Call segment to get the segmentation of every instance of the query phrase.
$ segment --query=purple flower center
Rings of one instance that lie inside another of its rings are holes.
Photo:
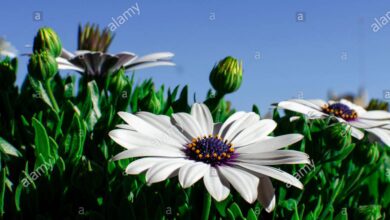
[[[185,152],[189,159],[196,160],[194,161],[199,161],[210,164],[213,166],[218,165],[227,164],[228,162],[236,157],[235,151],[231,143],[226,140],[224,140],[220,137],[216,135],[216,136],[209,135],[209,136],[194,138],[191,143],[186,144]]]
[[[356,111],[352,109],[350,109],[347,105],[340,103],[333,103],[335,104],[328,105],[324,105],[322,108],[323,112],[329,114],[335,115],[336,117],[340,117],[347,121],[351,121],[356,119],[358,116]]]

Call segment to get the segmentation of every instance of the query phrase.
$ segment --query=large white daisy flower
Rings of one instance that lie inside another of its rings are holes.
[[[238,112],[229,117],[223,124],[214,124],[209,110],[204,104],[194,104],[190,113],[174,113],[171,118],[161,115],[156,115],[146,112],[141,112],[134,114],[119,112],[120,116],[128,125],[120,125],[118,129],[112,131],[108,134],[115,142],[127,149],[117,155],[112,159],[117,160],[127,158],[142,157],[128,165],[125,173],[134,175],[146,171],[146,180],[148,184],[159,182],[171,177],[177,176],[182,188],[190,187],[199,180],[203,178],[204,185],[213,198],[218,201],[223,201],[229,194],[231,185],[247,202],[252,203],[258,199],[268,212],[272,211],[275,205],[275,198],[274,189],[269,177],[273,178],[302,189],[303,185],[297,178],[270,165],[310,163],[308,155],[302,152],[291,150],[278,150],[301,140],[303,136],[299,134],[291,134],[275,137],[267,136],[276,128],[276,123],[269,119],[260,120],[259,116],[254,113]]]
[[[377,110],[367,111],[362,107],[354,104],[347,100],[342,99],[339,102],[333,101],[326,102],[322,100],[312,100],[295,99],[291,100],[279,102],[277,106],[284,109],[304,114],[310,119],[323,118],[331,116],[338,120],[339,122],[347,124],[351,130],[351,135],[358,139],[362,139],[364,137],[364,133],[359,129],[363,129],[380,139],[384,143],[390,146],[390,133],[386,130],[386,126],[390,126],[390,113],[382,110]]]

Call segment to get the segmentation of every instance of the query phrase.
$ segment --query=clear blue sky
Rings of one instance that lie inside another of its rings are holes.
[[[109,52],[131,51],[140,55],[160,51],[171,51],[177,55],[173,58],[178,67],[163,67],[141,70],[135,74],[138,81],[152,77],[158,86],[164,84],[171,87],[188,84],[191,94],[196,93],[198,100],[202,100],[210,87],[208,75],[215,62],[228,55],[242,59],[244,64],[244,79],[241,89],[227,98],[232,100],[234,107],[243,110],[250,110],[253,103],[258,104],[264,112],[271,103],[290,98],[303,94],[304,98],[326,98],[327,91],[331,89],[339,93],[356,92],[363,84],[372,98],[383,98],[383,90],[390,90],[390,23],[384,26],[377,32],[373,32],[371,25],[375,19],[385,15],[390,9],[390,2],[385,0],[368,1],[364,0],[340,0],[248,1],[173,1],[107,1],[85,0],[51,1],[47,0],[29,1],[15,1],[2,1],[0,9],[0,36],[5,36],[20,52],[30,52],[31,48],[25,48],[25,44],[31,44],[37,29],[42,26],[49,26],[55,29],[60,36],[64,47],[71,51],[75,50],[77,42],[77,27],[79,23],[94,22],[103,27],[111,23],[111,17],[117,17],[130,7],[138,3],[141,15],[132,17],[115,31],[116,35]],[[42,11],[44,20],[38,22],[33,20],[33,11]],[[26,67],[21,67],[19,71],[18,81],[19,85],[26,75]],[[296,22],[296,12],[305,12],[305,22]],[[24,66],[28,59],[23,58],[20,63]],[[257,53],[262,54],[260,59],[254,58]]]

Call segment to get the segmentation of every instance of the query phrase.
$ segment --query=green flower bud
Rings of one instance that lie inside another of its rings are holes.
[[[230,56],[228,56],[222,60],[216,65],[215,65],[210,74],[209,79],[214,89],[219,93],[224,94],[231,93],[239,89],[242,81],[242,72],[243,74],[242,66],[242,62],[240,62],[236,59]]]
[[[17,64],[17,58],[11,59],[8,57],[7,56],[4,60],[0,61],[0,90],[8,88],[14,84],[16,80]]]
[[[378,146],[376,143],[368,144],[363,143],[356,146],[355,150],[357,155],[356,156],[356,163],[363,166],[366,165],[374,163],[378,160],[380,156],[380,152],[379,151]]]
[[[329,146],[336,150],[340,150],[345,147],[349,145],[351,142],[351,138],[350,131],[345,124],[337,123],[325,129],[325,133],[327,138],[327,142],[330,144]]]
[[[34,53],[31,57],[28,64],[28,71],[34,78],[45,81],[53,77],[58,71],[58,65],[55,59],[52,55],[45,51],[44,52],[38,53]]]
[[[375,219],[379,219],[382,217],[381,214],[381,206],[379,205],[366,205],[362,206],[359,206],[355,211],[355,212],[356,219],[366,220]]]
[[[34,39],[33,50],[34,54],[36,52],[40,52],[45,50],[55,57],[59,57],[61,54],[62,49],[62,45],[60,40],[58,36],[51,28],[46,27],[38,30],[38,32]]]
[[[372,99],[366,109],[369,111],[370,110],[381,110],[388,111],[389,107],[387,106],[389,106],[388,102],[386,102],[376,99]]]
[[[160,101],[157,96],[153,88],[152,88],[146,96],[139,101],[139,106],[142,111],[147,111],[152,113],[157,114],[161,111],[161,105]]]
[[[111,76],[109,84],[109,89],[112,93],[117,94],[122,94],[122,93],[126,88],[127,84],[128,86],[128,81],[126,76],[125,74],[125,70],[122,68],[115,73]]]

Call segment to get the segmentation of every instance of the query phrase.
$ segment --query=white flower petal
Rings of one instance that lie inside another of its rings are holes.
[[[203,133],[201,128],[199,124],[192,115],[185,113],[176,113],[172,115],[172,117],[173,123],[181,129],[188,133],[188,135],[194,138],[203,136],[208,134]]]
[[[163,181],[169,177],[172,177],[177,175],[177,170],[184,165],[189,163],[193,163],[193,161],[181,159],[172,159],[168,161],[160,162],[154,166],[151,167],[146,173],[146,180],[148,184],[150,184]]]
[[[125,171],[127,174],[136,175],[141,173],[155,165],[162,162],[171,160],[171,158],[164,158],[152,157],[149,157],[145,158],[141,158],[134,161],[128,165]]]
[[[258,122],[260,118],[257,114],[253,113],[247,113],[240,118],[234,121],[230,126],[225,129],[225,133],[224,131],[222,134],[220,130],[220,135],[226,140],[231,140],[242,131],[247,128]]]
[[[276,122],[270,119],[264,119],[257,122],[244,130],[231,140],[234,146],[243,146],[257,142],[264,138],[264,137],[268,135],[275,129],[277,125]]]
[[[283,135],[275,137],[264,139],[260,141],[247,146],[237,148],[236,151],[238,153],[255,153],[268,152],[276,150],[281,148],[286,147],[299,141],[304,137],[300,134],[286,134],[288,135]]]
[[[119,112],[118,115],[127,123],[131,126],[137,131],[148,136],[153,138],[159,141],[159,142],[168,143],[174,143],[178,144],[179,142],[168,135],[164,132],[169,128],[166,128],[162,130],[161,126],[162,126],[161,118],[157,119],[152,123],[154,124],[150,124],[150,121],[146,121],[140,117],[137,116],[126,112]]]
[[[204,133],[208,135],[212,134],[213,132],[213,119],[211,114],[207,106],[203,104],[196,103],[192,105],[191,114],[197,120],[203,132]]]
[[[230,183],[236,190],[236,191],[240,193],[241,197],[245,199],[248,203],[253,203],[257,198],[257,190],[259,182],[259,179],[255,176],[243,170],[238,169],[233,167],[225,166],[219,166],[218,169],[221,173]]]
[[[209,172],[205,174],[203,179],[206,188],[210,194],[215,200],[219,202],[224,200],[225,199],[226,199],[230,192],[229,188],[229,184],[227,180],[223,177],[220,177],[219,173],[218,172],[214,167],[210,167]]]
[[[209,172],[210,166],[210,165],[200,162],[197,162],[193,163],[187,164],[180,168],[178,178],[179,176],[179,181],[183,188],[187,188],[191,186],[204,176],[205,174]]]
[[[269,177],[263,176],[259,178],[261,179],[260,180],[258,188],[258,200],[268,213],[269,213],[275,208],[276,198],[275,194],[275,190]]]
[[[380,142],[381,140],[385,145],[390,146],[390,132],[388,132],[384,129],[380,128],[372,128],[370,129],[366,129],[366,131],[367,131],[374,135],[378,138],[379,138]]]
[[[234,164],[244,168],[250,170],[259,174],[265,175],[281,181],[294,186],[300,189],[303,189],[303,185],[298,179],[291,175],[281,170],[271,167],[258,165],[245,163],[238,163],[238,162]]]
[[[364,135],[364,133],[360,130],[354,127],[350,127],[351,131],[351,135],[359,140],[363,139]]]
[[[276,151],[257,153],[246,154],[244,153],[239,154],[239,157],[235,160],[238,161],[245,162],[260,165],[272,165],[295,164],[310,164],[309,156],[305,153],[297,151],[291,150],[276,150]]]
[[[154,53],[146,55],[137,59],[136,62],[146,62],[157,61],[163,59],[168,59],[173,57],[174,55],[173,53],[169,52],[157,52],[159,53]]]
[[[187,156],[181,151],[177,149],[177,150],[153,148],[134,148],[136,149],[132,149],[126,150],[118,154],[111,159],[114,160],[119,160],[128,158],[141,157],[164,157],[183,158]]]
[[[351,102],[345,99],[341,99],[340,102],[341,103],[347,106],[351,109],[355,110],[356,111],[358,115],[362,115],[366,113],[366,110],[362,107]]]
[[[390,121],[374,120],[373,120],[358,118],[358,120],[350,121],[346,122],[349,124],[355,127],[359,128],[363,128],[363,129],[367,128],[380,127],[386,125],[390,123]]]
[[[135,60],[131,61],[131,64],[124,66],[126,71],[132,71],[147,68],[159,66],[175,66],[175,63],[167,61],[157,61],[147,62],[143,62],[141,63],[137,61],[139,60],[133,59]]]
[[[222,125],[219,130],[218,136],[222,136],[223,133],[227,133],[226,132],[225,130],[233,124],[233,122],[237,120],[248,113],[240,111],[241,112],[236,112],[229,117],[227,119]]]
[[[180,144],[185,144],[189,142],[190,140],[183,135],[171,122],[169,117],[164,115],[157,115],[147,112],[141,112],[137,113],[137,116],[141,118],[164,133],[166,138],[170,139],[167,141],[174,142]]]
[[[58,69],[63,70],[74,70],[80,72],[84,72],[84,69],[80,68],[81,67],[76,66],[68,61],[68,60],[65,59],[60,57],[57,57],[56,60],[58,64]]]
[[[310,108],[317,109],[315,110],[322,111],[322,107],[327,104],[327,103],[321,100],[312,100],[296,99],[288,100],[288,101],[298,103],[302,105],[304,105]]]
[[[184,147],[183,145],[171,143],[164,142],[156,138],[151,137],[135,131],[126,129],[116,129],[109,132],[109,137],[117,143],[123,147],[127,149],[143,148],[162,149],[183,149]]]
[[[368,111],[361,115],[359,115],[359,118],[369,119],[380,120],[390,120],[390,112],[379,110],[371,110],[373,111]]]
[[[278,107],[281,108],[292,111],[304,114],[310,117],[311,117],[315,118],[324,117],[328,115],[318,110],[317,109],[317,108],[307,106],[300,103],[289,101],[283,101],[279,103],[278,102]]]
[[[135,131],[136,130],[129,125],[127,124],[119,124],[115,126],[117,127],[116,128],[124,129],[131,130]]]

